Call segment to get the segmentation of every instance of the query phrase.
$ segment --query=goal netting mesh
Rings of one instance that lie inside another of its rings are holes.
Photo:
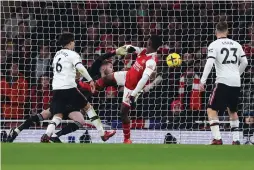
[[[143,47],[151,34],[160,34],[163,38],[163,44],[158,52],[160,57],[158,68],[158,74],[152,78],[152,84],[145,88],[137,102],[137,108],[130,113],[131,121],[131,137],[134,143],[163,143],[166,134],[171,133],[179,143],[202,144],[209,143],[212,138],[207,121],[206,107],[215,79],[214,69],[210,75],[205,92],[199,92],[199,84],[207,55],[207,46],[215,40],[214,29],[215,24],[220,21],[226,21],[229,26],[229,37],[241,43],[248,58],[249,65],[242,77],[242,94],[240,99],[239,108],[241,139],[247,138],[253,135],[254,115],[254,30],[253,1],[185,1],[181,0],[167,1],[89,1],[1,1],[1,124],[2,130],[7,132],[10,128],[18,126],[30,115],[40,113],[43,109],[47,109],[52,95],[51,86],[52,76],[51,61],[56,51],[60,49],[57,40],[60,34],[64,32],[71,32],[75,34],[76,46],[75,50],[82,56],[84,66],[89,67],[98,56],[125,44],[131,44],[135,46]],[[107,89],[94,95],[91,100],[104,125],[105,129],[118,129],[117,134],[108,142],[119,143],[123,139],[121,118],[119,114],[119,105],[123,91],[123,87],[108,87]],[[38,142],[47,125],[47,120],[39,124],[35,124],[28,130],[23,131],[16,140],[16,142]],[[229,123],[229,118],[226,111],[222,110],[219,113],[221,123],[220,126],[224,143],[232,143]],[[182,66],[175,68],[169,68],[165,62],[165,56],[174,52],[180,54],[183,60]],[[112,58],[115,71],[128,69],[132,62],[132,55],[124,58]],[[86,130],[80,130],[60,138],[66,142],[70,139],[77,142]],[[95,130],[88,121],[85,128],[92,137],[92,142],[101,142]],[[60,128],[69,121],[63,121]]]

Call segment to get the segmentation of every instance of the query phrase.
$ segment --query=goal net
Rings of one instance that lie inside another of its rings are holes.
[[[131,122],[131,137],[134,143],[163,143],[166,135],[170,133],[176,138],[178,143],[202,144],[209,143],[212,138],[208,123],[206,108],[215,80],[215,74],[214,69],[208,78],[206,92],[199,92],[200,80],[207,56],[207,46],[215,39],[214,30],[215,24],[221,21],[226,21],[229,26],[229,37],[239,42],[243,47],[249,61],[249,65],[242,77],[242,87],[239,110],[241,137],[243,139],[253,135],[254,115],[254,34],[253,1],[185,1],[181,0],[169,1],[75,1],[1,1],[1,124],[2,130],[8,133],[9,129],[18,126],[31,115],[39,113],[44,109],[48,109],[52,92],[51,88],[52,74],[51,62],[56,51],[60,49],[57,39],[62,32],[74,32],[76,44],[75,51],[81,55],[84,66],[88,68],[100,55],[126,44],[142,47],[146,47],[146,42],[151,34],[162,35],[163,43],[158,52],[159,56],[158,73],[151,78],[151,84],[145,88],[137,101],[137,107],[130,112]],[[123,139],[121,118],[119,108],[123,91],[123,87],[109,87],[104,90],[95,94],[90,100],[103,123],[105,129],[117,129],[117,134],[108,142],[115,143],[120,143]],[[15,141],[20,142],[38,142],[41,136],[45,131],[48,121],[46,120],[41,123],[35,124],[29,129],[22,132]],[[87,129],[92,138],[92,142],[101,142],[95,130],[87,118],[87,126],[80,130],[60,138],[67,143],[69,138],[79,143],[79,139]],[[228,115],[226,111],[222,110],[218,112],[221,122],[220,126],[224,143],[232,143]],[[134,56],[128,54],[125,58],[116,57],[111,59],[115,71],[126,70],[130,67],[134,60]],[[166,65],[165,59],[167,55],[174,52],[180,54],[184,63],[179,67],[171,68]],[[71,122],[70,120],[63,120],[59,128]]]

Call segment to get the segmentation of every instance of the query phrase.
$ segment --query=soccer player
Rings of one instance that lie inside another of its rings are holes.
[[[239,145],[239,121],[238,117],[237,112],[238,99],[240,94],[240,88],[241,84],[240,77],[243,72],[248,64],[246,57],[241,45],[237,42],[227,38],[228,32],[228,26],[226,22],[221,22],[216,25],[216,35],[217,39],[209,45],[208,50],[208,55],[206,64],[203,73],[201,80],[201,89],[204,90],[204,86],[206,82],[208,76],[214,64],[215,64],[216,73],[216,77],[215,87],[210,97],[208,106],[207,111],[211,129],[213,137],[212,145],[223,145],[219,128],[219,120],[217,114],[218,110],[225,110],[227,106],[230,119],[230,123],[233,139],[233,145]]]
[[[103,55],[99,56],[88,70],[89,74],[93,77],[99,77],[109,74],[114,71],[112,69],[112,64],[104,61],[115,55],[127,55],[127,51],[123,48],[121,47],[116,50],[117,51],[112,51]],[[18,127],[14,129],[11,129],[9,134],[7,138],[7,142],[13,142],[18,135],[22,130],[27,129],[35,123],[42,121],[51,117],[52,115],[50,111],[50,109],[45,109],[47,110],[43,110],[40,114],[30,116],[27,120]],[[50,139],[51,142],[61,142],[59,138],[61,136],[75,131],[79,129],[79,124],[75,123],[70,123],[62,129],[56,133],[51,136]],[[103,142],[110,138],[107,138],[105,135],[107,134],[106,132],[102,138]],[[92,122],[92,124],[94,120],[96,123],[93,125],[97,124],[97,122],[99,119],[90,119]],[[87,108],[92,107],[88,102]],[[100,128],[101,128],[100,124],[100,120],[99,122],[99,126],[94,126]],[[84,113],[83,107],[79,109],[82,109]],[[83,86],[84,83],[80,84]],[[89,89],[89,93],[90,91],[92,89]],[[85,88],[83,87],[82,87],[80,88]],[[97,68],[102,68],[100,69]]]
[[[142,48],[134,47],[130,45],[126,45],[125,47],[128,52],[134,49],[138,55],[136,60],[130,69],[131,70],[126,71],[114,72],[114,73],[101,78],[96,81],[96,89],[100,90],[104,88],[104,87],[117,85],[124,86],[124,92],[120,111],[121,115],[124,137],[124,143],[131,144],[132,142],[130,138],[130,123],[129,114],[131,107],[135,109],[135,103],[138,95],[147,83],[151,74],[155,71],[156,67],[157,60],[157,50],[162,43],[162,41],[160,37],[156,35],[152,35],[147,43],[147,48]]]
[[[70,119],[74,120],[77,125],[81,128],[85,123],[85,119],[79,109],[83,107],[88,116],[92,121],[95,126],[98,130],[100,135],[104,141],[115,134],[115,131],[111,132],[104,131],[102,124],[94,110],[88,102],[82,93],[77,89],[77,85],[75,80],[76,76],[76,69],[85,77],[90,84],[93,93],[95,88],[93,80],[90,76],[88,72],[81,62],[81,57],[77,53],[73,51],[75,46],[74,35],[70,33],[65,33],[61,35],[60,42],[63,48],[55,54],[53,61],[54,73],[52,85],[53,91],[53,95],[52,100],[50,106],[50,112],[54,115],[51,121],[48,126],[45,134],[41,138],[41,142],[49,142],[50,138],[54,132],[56,127],[58,126],[63,118],[68,116]]]

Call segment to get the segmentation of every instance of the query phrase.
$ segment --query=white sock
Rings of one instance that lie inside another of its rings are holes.
[[[214,139],[219,140],[221,139],[220,128],[219,130],[219,125],[215,125],[212,124],[216,123],[219,123],[219,120],[210,120],[210,126],[211,131]],[[211,125],[212,125],[213,125],[212,127]]]
[[[17,127],[14,131],[18,134],[20,133],[20,131]]]
[[[95,126],[98,131],[100,136],[104,136],[105,131],[104,130],[103,126],[100,119],[98,118],[94,120],[91,120],[92,124]],[[92,106],[87,112],[86,112],[89,118],[90,119],[98,115],[96,113],[94,110]]]
[[[60,123],[62,119],[58,117],[53,117],[52,122],[54,123],[49,124],[47,128],[46,133],[49,137],[54,133],[55,129]]]
[[[58,137],[55,133],[51,136],[54,137]]]
[[[240,140],[239,127],[239,120],[230,120],[231,131],[233,139],[233,141],[239,141]]]

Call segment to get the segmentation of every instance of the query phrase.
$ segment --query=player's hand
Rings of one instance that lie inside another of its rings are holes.
[[[129,97],[130,101],[131,108],[135,108],[136,107],[136,103],[135,98],[134,96],[131,96]]]
[[[116,49],[116,55],[119,55],[123,56],[127,55],[127,53],[126,46],[123,46]]]
[[[205,85],[201,83],[200,86],[200,90],[201,92],[205,91]]]
[[[94,81],[90,81],[91,92],[94,93],[95,91],[95,85]]]
[[[136,49],[131,45],[125,45],[125,47],[128,53],[132,53],[136,51]]]

